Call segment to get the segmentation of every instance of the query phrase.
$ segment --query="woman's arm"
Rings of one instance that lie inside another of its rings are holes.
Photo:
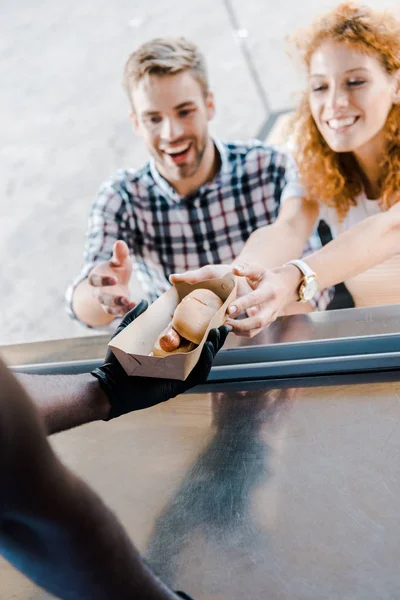
[[[400,251],[400,202],[387,211],[373,216],[369,217],[338,236],[323,248],[305,259],[317,276],[320,289],[343,282],[385,261]]]
[[[317,225],[319,217],[319,206],[301,197],[293,197],[286,200],[281,207],[277,220],[272,224],[256,230],[249,238],[240,254],[231,266],[223,265],[208,265],[199,269],[170,276],[172,284],[183,281],[194,284],[209,279],[220,277],[230,271],[238,276],[238,299],[230,308],[233,318],[227,321],[233,332],[246,337],[252,337],[258,334],[262,329],[279,316],[285,314],[285,308],[292,303],[292,297],[286,299],[285,292],[291,289],[291,281],[296,274],[289,269],[289,273],[275,276],[275,268],[291,259],[301,257],[305,245]],[[239,321],[234,318],[246,310],[251,317]],[[309,304],[299,306],[302,312],[308,312],[314,309]]]
[[[400,202],[388,211],[369,217],[335,238],[320,250],[304,259],[317,275],[319,288],[323,289],[347,280],[379,264],[400,251]],[[242,275],[257,283],[255,291],[235,301],[235,311],[229,314],[237,316],[255,304],[262,305],[262,309],[256,316],[236,322],[235,329],[246,335],[252,335],[275,320],[279,314],[284,314],[288,306],[297,301],[297,292],[301,279],[301,272],[294,265],[286,265],[268,270],[262,270],[251,265],[243,269]],[[228,320],[228,324],[235,322]]]
[[[239,256],[235,259],[234,264],[240,264],[244,262],[256,264],[265,268],[271,268],[279,266],[289,260],[300,257],[308,240],[318,224],[319,212],[319,206],[301,197],[293,197],[286,200],[282,205],[275,223],[261,228],[252,233]]]

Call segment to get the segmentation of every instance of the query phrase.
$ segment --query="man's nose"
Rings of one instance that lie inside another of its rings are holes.
[[[183,128],[181,124],[178,119],[166,118],[163,122],[161,132],[161,138],[166,141],[170,142],[178,139],[182,136],[183,132]]]

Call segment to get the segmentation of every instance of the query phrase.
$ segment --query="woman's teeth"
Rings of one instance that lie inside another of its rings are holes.
[[[348,118],[332,119],[328,120],[327,122],[330,128],[335,130],[339,129],[353,125],[356,121],[358,117],[346,117]]]

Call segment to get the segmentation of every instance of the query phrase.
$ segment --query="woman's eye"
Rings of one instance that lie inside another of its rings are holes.
[[[158,116],[154,116],[150,118],[150,122],[153,124],[156,124],[160,122],[161,120],[162,119]]]
[[[349,82],[348,80],[348,85],[352,87],[356,87],[361,85],[365,83],[365,81],[363,80],[350,80]]]

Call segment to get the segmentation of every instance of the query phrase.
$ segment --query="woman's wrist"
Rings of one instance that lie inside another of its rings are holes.
[[[298,293],[298,289],[300,285],[302,279],[302,275],[299,269],[295,265],[288,264],[281,266],[274,269],[273,270],[280,280],[285,296],[285,306],[294,302],[298,301],[299,298]]]

